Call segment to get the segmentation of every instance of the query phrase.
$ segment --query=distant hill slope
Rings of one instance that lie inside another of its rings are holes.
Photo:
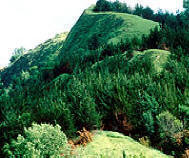
[[[65,33],[57,34],[54,38],[50,39],[43,43],[39,45],[35,48],[30,50],[25,54],[23,55],[13,63],[1,72],[0,76],[1,76],[3,83],[7,86],[12,82],[13,78],[18,77],[23,73],[21,72],[29,72],[31,75],[32,71],[40,71],[44,69],[48,69],[52,67],[54,67],[56,59],[59,53],[59,49],[63,46],[64,41],[67,36],[68,33],[66,31]]]
[[[142,37],[143,34],[148,35],[151,29],[152,29],[159,25],[158,23],[148,20],[141,18],[141,17],[129,14],[122,13],[108,12],[104,12],[96,13],[92,11],[93,7],[88,8],[90,9],[85,10],[75,25],[71,30],[65,42],[64,48],[62,50],[60,54],[60,61],[62,62],[67,57],[71,56],[71,58],[75,55],[81,56],[86,53],[86,50],[94,50],[98,48],[100,46],[108,43],[112,43],[116,44],[122,40],[130,39],[136,36],[137,37]]]
[[[89,143],[86,147],[78,149],[77,153],[83,158],[94,157],[115,158],[123,158],[123,151],[125,152],[126,156],[126,157],[131,158],[135,158],[133,157],[140,158],[168,158],[168,156],[163,154],[159,151],[152,149],[151,149],[140,144],[133,140],[132,138],[128,137],[116,132],[104,131],[98,131],[95,135],[93,141],[94,142]]]

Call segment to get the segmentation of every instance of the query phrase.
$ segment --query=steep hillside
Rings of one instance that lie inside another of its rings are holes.
[[[77,58],[81,59],[85,55],[90,55],[92,51],[97,49],[102,46],[106,44],[111,43],[115,44],[121,41],[124,41],[128,39],[133,39],[131,38],[136,37],[140,38],[144,33],[145,35],[149,34],[151,29],[155,28],[155,26],[159,26],[159,24],[155,22],[141,18],[141,17],[129,14],[110,12],[104,12],[96,13],[92,11],[93,7],[88,8],[90,9],[85,10],[75,25],[71,30],[65,42],[65,44],[59,56],[61,62],[66,61],[66,57],[70,64],[73,57],[75,62]]]
[[[68,33],[66,32],[67,33],[62,33],[55,36],[54,38],[50,39],[43,43],[39,45],[35,48],[30,50],[25,54],[23,55],[13,63],[1,72],[1,77],[3,82],[7,87],[14,79],[15,78],[20,77],[23,72],[29,72],[29,74],[32,74],[32,72],[37,71],[42,71],[47,69],[51,69],[54,67],[56,59],[59,53],[59,49],[63,46],[64,41],[67,36]]]
[[[128,14],[109,12],[95,13],[92,11],[93,7],[85,10],[74,27],[73,27],[64,44],[67,33],[63,33],[58,35],[54,38],[49,40],[33,49],[28,51],[28,53],[22,56],[3,71],[0,75],[3,83],[7,87],[15,78],[19,77],[23,73],[29,73],[31,76],[33,72],[39,71],[41,74],[41,72],[50,70],[54,69],[56,57],[59,56],[60,65],[66,63],[72,66],[77,64],[84,56],[90,56],[92,53],[95,54],[94,50],[98,49],[102,46],[108,43],[112,43],[115,44],[121,41],[124,41],[128,39],[132,39],[134,37],[142,37],[143,34],[147,35],[155,26],[158,26],[158,23],[148,20],[142,18],[138,16]]]

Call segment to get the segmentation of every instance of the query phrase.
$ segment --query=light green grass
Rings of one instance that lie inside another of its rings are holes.
[[[121,72],[128,68],[135,67],[137,68],[142,62],[144,66],[148,64],[149,61],[151,65],[150,70],[151,73],[160,73],[163,69],[165,65],[167,62],[168,57],[170,54],[170,52],[168,51],[157,49],[150,49],[142,52],[140,51],[135,51],[133,52],[133,56],[130,60],[126,58],[127,54],[127,53],[117,55],[108,57],[104,60],[98,62],[92,65],[92,69],[96,71],[102,69],[106,68],[107,69],[111,72],[117,72],[117,71]]]
[[[136,51],[134,52],[134,56],[132,60],[129,62],[134,62],[132,61],[136,60],[136,62],[140,62],[140,59],[149,59],[148,62],[149,60],[152,64],[151,72],[154,73],[154,72],[156,73],[160,73],[163,69],[165,65],[167,62],[168,57],[170,54],[170,52],[165,50],[155,49],[150,49],[148,50],[147,50],[143,52]]]
[[[137,158],[168,158],[168,156],[163,154],[159,151],[146,147],[135,141],[129,137],[128,137],[116,132],[104,131],[97,131],[93,139],[93,142],[89,143],[86,147],[82,147],[78,149],[77,148],[76,155],[80,155],[80,157],[85,158],[123,158],[123,152],[124,150],[127,157],[127,158],[135,156]]]

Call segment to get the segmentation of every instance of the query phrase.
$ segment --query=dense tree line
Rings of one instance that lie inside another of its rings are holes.
[[[94,11],[98,12],[101,11],[112,11],[124,13],[130,13],[130,9],[127,5],[126,3],[122,3],[118,1],[112,2],[110,2],[106,0],[99,0],[99,2],[98,0],[94,9]]]

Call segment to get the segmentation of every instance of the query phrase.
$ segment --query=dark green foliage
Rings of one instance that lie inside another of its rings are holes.
[[[143,8],[143,6],[138,4],[135,6],[135,8],[133,12],[134,15],[142,16]]]
[[[189,8],[189,1],[187,0],[183,0],[183,8]]]
[[[101,46],[102,45],[103,45],[102,41],[100,41],[100,37],[103,35],[100,34],[95,34],[90,38],[89,43],[89,47],[88,45],[89,50],[95,50]]]
[[[180,110],[180,119],[185,127],[185,128],[189,129],[189,106],[187,105],[181,105],[180,108],[179,112]]]
[[[67,96],[67,103],[71,104],[71,106],[70,108],[74,116],[74,120],[76,125],[78,129],[83,129],[81,128],[85,127],[89,129],[94,129],[95,126],[96,128],[100,126],[100,116],[96,110],[97,106],[94,99],[92,98],[90,94],[87,90],[86,88],[86,84],[81,80],[76,78],[72,78],[74,79],[68,84],[68,89],[66,94]]]
[[[115,2],[111,2],[106,0],[98,0],[94,9],[95,12],[106,11],[112,11],[124,13],[128,13],[130,12],[130,8],[125,4],[127,3],[122,3],[117,0]]]
[[[108,44],[103,46],[101,51],[99,60],[103,60],[105,57],[109,56],[113,56],[117,54],[125,53],[126,51],[130,53],[131,52],[133,51],[133,47],[137,46],[135,47],[139,46],[140,40],[137,38],[133,38],[132,42],[128,39],[124,41],[121,40],[121,42],[117,44],[116,45],[111,43],[112,44]]]
[[[159,29],[157,26],[153,31],[152,29],[150,35],[146,37],[144,35],[143,38],[143,43],[144,45],[143,44],[144,49],[149,48],[160,48],[162,43],[163,43],[163,32],[159,31]]]
[[[38,122],[48,122],[53,124],[57,123],[62,126],[62,130],[67,132],[65,132],[68,136],[72,136],[75,134],[76,130],[74,123],[74,118],[71,112],[69,106],[60,98],[62,98],[65,96],[60,94],[52,95],[52,94],[57,92],[59,90],[51,92],[51,94],[45,94],[49,96],[49,99],[44,98],[40,98],[38,101],[38,106],[37,110],[34,115],[36,116],[37,123]]]
[[[144,7],[138,4],[134,7],[136,8],[133,10],[133,14],[135,15],[142,16],[144,18],[149,19],[153,19],[154,15],[154,11],[150,8],[148,7],[144,8]]]
[[[109,2],[105,0],[98,0],[96,4],[96,6],[94,10],[97,11],[110,11],[114,8],[112,8],[112,4]]]
[[[113,11],[117,12],[126,13],[130,13],[131,11],[129,7],[128,7],[126,3],[122,3],[117,0],[116,1],[112,3],[112,5]]]
[[[153,19],[154,13],[154,12],[151,8],[147,7],[143,9],[142,13],[142,17],[148,19]]]

